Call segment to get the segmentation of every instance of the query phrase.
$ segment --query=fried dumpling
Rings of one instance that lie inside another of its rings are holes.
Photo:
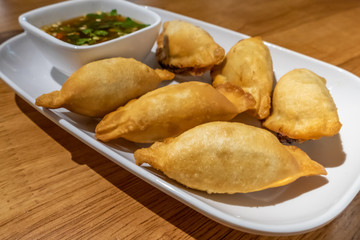
[[[130,100],[136,98],[145,93],[158,87],[159,83],[164,80],[169,80],[174,78],[174,74],[167,71],[158,69],[154,70],[146,65],[134,59],[128,58],[121,58],[119,57],[95,61],[85,65],[72,74],[63,85],[60,91],[56,91],[42,95],[36,99],[36,105],[48,108],[58,108],[63,107],[73,112],[87,116],[94,117],[101,117],[123,105]]]
[[[156,54],[158,62],[162,67],[175,73],[188,74],[196,76],[201,75],[208,70],[210,70],[215,64],[219,64],[223,59],[225,55],[224,49],[215,42],[208,32],[199,27],[188,22],[177,20],[166,22],[163,25],[163,30],[157,40],[157,47]]]
[[[197,125],[207,122],[221,120],[229,120],[235,117],[238,113],[247,109],[246,105],[243,110],[235,106],[224,96],[216,90],[210,84],[199,82],[185,82],[183,83],[170,85],[157,89],[146,94],[136,100],[131,101],[114,112],[108,114],[104,118],[97,126],[95,130],[96,138],[105,142],[118,138],[123,138],[134,142],[149,143],[162,140],[165,138],[175,136]]]
[[[161,171],[170,178],[188,187],[210,193],[241,193],[252,192],[285,185],[290,183],[303,176],[318,175],[327,175],[326,171],[323,166],[310,159],[305,152],[294,146],[283,146],[274,135],[267,130],[236,122],[212,122],[200,125],[189,130],[175,138],[169,138],[162,142],[157,142],[148,148],[143,148],[135,151],[134,155],[137,165],[147,163],[156,169]]]
[[[256,102],[254,108],[248,111],[249,114],[259,119],[264,119],[270,114],[271,100],[271,95],[274,79],[273,69],[271,56],[268,48],[262,41],[261,37],[253,37],[247,39],[241,40],[232,47],[226,55],[224,61],[220,64],[214,67],[211,71],[211,75],[213,79],[213,86],[216,87],[221,84],[229,82],[236,86],[241,87],[246,92],[252,95]]]
[[[336,106],[326,86],[326,80],[308,69],[295,69],[282,76],[275,87],[273,95],[273,108],[271,114],[263,124],[266,128],[279,133],[283,136],[293,139],[303,141],[311,139],[318,139],[324,136],[332,136],[336,134],[340,131],[342,125],[339,120]]]

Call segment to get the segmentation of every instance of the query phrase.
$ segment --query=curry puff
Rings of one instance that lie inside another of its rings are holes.
[[[156,54],[159,64],[164,68],[176,73],[197,76],[201,75],[208,70],[210,70],[215,64],[219,64],[223,59],[225,55],[224,49],[216,43],[209,33],[204,30],[203,29],[188,22],[177,20],[166,22],[163,25],[163,30],[158,37]]]
[[[264,119],[270,114],[271,100],[271,93],[273,88],[274,78],[272,60],[269,50],[260,37],[253,37],[247,39],[241,40],[238,42],[230,49],[222,63],[214,67],[211,71],[211,75],[213,79],[213,86],[215,87],[228,82],[243,89],[245,92],[250,93],[256,102],[254,108],[248,111],[249,114],[259,119]]]
[[[295,69],[282,76],[275,87],[273,95],[273,110],[271,116],[262,124],[267,128],[280,134],[285,137],[302,141],[313,139],[318,139],[324,136],[332,136],[338,133],[342,125],[339,120],[336,106],[326,86],[326,80],[308,69]]]
[[[158,69],[154,70],[146,65],[134,59],[128,58],[122,58],[113,58],[96,61],[86,64],[71,75],[62,86],[61,90],[42,95],[36,99],[36,105],[48,108],[58,108],[63,107],[73,112],[87,116],[94,117],[101,117],[123,105],[130,100],[138,97],[141,95],[158,87],[160,82],[174,78],[174,74],[165,70]]]
[[[140,165],[146,163],[159,170],[169,177],[190,188],[205,191],[209,193],[247,193],[285,185],[290,183],[303,176],[318,175],[327,175],[326,171],[323,166],[309,158],[306,153],[294,146],[283,146],[272,133],[266,130],[236,122],[212,122],[200,125],[189,130],[175,138],[170,138],[162,142],[157,142],[148,148],[137,149],[134,154],[136,164]]]
[[[95,130],[95,135],[97,139],[106,142],[118,138],[123,138],[134,142],[145,143],[149,143],[162,140],[166,138],[175,136],[193,127],[206,122],[222,120],[226,121],[235,117],[238,113],[247,109],[246,105],[242,110],[235,106],[224,96],[216,90],[210,84],[199,82],[185,82],[183,83],[170,85],[157,89],[146,94],[135,100],[131,101],[114,112],[108,114],[104,118],[97,126]]]

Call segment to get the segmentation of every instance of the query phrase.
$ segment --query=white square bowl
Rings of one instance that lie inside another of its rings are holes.
[[[144,59],[148,54],[153,46],[159,32],[161,24],[161,20],[160,16],[147,8],[147,7],[124,1],[118,0],[81,0],[77,1],[67,1],[43,7],[30,11],[19,16],[19,22],[29,38],[42,53],[57,69],[66,74],[70,75],[76,70],[87,63],[104,58],[119,57],[134,58],[140,61]],[[117,9],[117,13],[149,25],[149,26],[127,35],[112,40],[97,44],[86,46],[77,46],[62,41],[54,37],[40,29],[42,26],[73,18],[98,11],[109,12],[113,9]]]

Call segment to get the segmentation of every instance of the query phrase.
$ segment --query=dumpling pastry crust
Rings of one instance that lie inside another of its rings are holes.
[[[289,138],[296,139],[302,141],[313,139],[318,139],[324,136],[332,136],[336,134],[340,131],[342,125],[339,120],[336,106],[326,86],[326,80],[308,69],[295,69],[282,76],[275,87],[273,95],[273,107],[271,115],[267,118],[263,125],[267,128]]]
[[[208,32],[190,23],[183,21],[175,20],[173,21],[165,22],[163,25],[163,30],[157,40],[157,47],[156,54],[158,62],[162,67],[175,73],[195,75],[201,75],[208,70],[210,70],[215,64],[219,64],[223,59],[225,55],[224,49],[215,42]]]
[[[170,85],[157,89],[146,94],[136,100],[131,101],[123,107],[105,116],[103,120],[96,126],[96,138],[106,142],[118,138],[123,138],[134,142],[149,143],[162,140],[165,138],[175,136],[197,125],[207,122],[221,120],[229,120],[235,117],[241,110],[233,105],[228,99],[216,90],[209,84],[198,82],[187,82],[183,83]]]
[[[147,163],[159,170],[169,177],[188,187],[210,193],[242,193],[258,191],[288,184],[303,176],[326,174],[326,170],[319,164],[312,160],[301,150],[294,146],[283,146],[272,133],[266,130],[235,122],[212,122],[200,125],[189,130],[175,138],[170,138],[162,142],[156,142],[150,147],[137,150],[134,155],[137,165]]]
[[[211,75],[213,79],[213,86],[215,87],[228,82],[243,89],[246,92],[251,94],[255,100],[256,104],[252,109],[248,111],[249,114],[259,119],[264,119],[270,114],[271,100],[271,94],[274,80],[272,60],[269,50],[264,44],[261,37],[253,37],[247,39],[241,40],[232,47],[226,55],[224,61],[220,64],[214,67],[211,71]]]
[[[42,95],[36,99],[36,105],[48,108],[58,108],[63,107],[73,112],[87,116],[94,117],[101,117],[123,105],[130,100],[156,88],[162,80],[169,80],[173,78],[174,74],[167,71],[158,69],[154,70],[146,65],[134,59],[124,58],[119,57],[95,61],[85,65],[72,74],[63,85],[60,91],[56,91]]]
[[[218,91],[222,94],[239,109],[239,113],[243,112],[249,109],[251,109],[255,106],[256,102],[252,95],[244,91],[243,89],[228,82],[225,83],[217,86],[216,89]]]

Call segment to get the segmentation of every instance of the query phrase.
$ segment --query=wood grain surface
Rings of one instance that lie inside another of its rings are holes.
[[[234,230],[213,221],[170,197],[136,177],[93,150],[47,119],[14,93],[4,82],[0,80],[0,239],[247,239],[360,239],[360,195],[358,194],[344,212],[326,226],[308,233],[289,237],[259,236]],[[193,1],[187,0],[170,1],[162,0],[134,0],[135,3],[152,6],[175,12],[253,36],[261,35],[264,40],[338,66],[360,76],[360,0],[271,0],[228,0],[224,1],[204,0]],[[0,0],[0,43],[22,32],[17,20],[18,16],[26,11],[59,1],[41,0]]]

